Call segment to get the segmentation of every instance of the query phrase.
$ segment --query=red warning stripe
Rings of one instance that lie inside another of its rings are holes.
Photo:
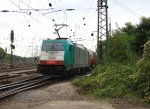
[[[59,61],[55,60],[51,61],[47,60],[49,61],[42,61],[41,59],[40,64],[51,65],[64,65],[64,61]]]

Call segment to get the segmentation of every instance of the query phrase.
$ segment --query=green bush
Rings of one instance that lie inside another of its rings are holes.
[[[138,61],[137,64],[137,70],[136,75],[134,79],[135,79],[136,87],[137,92],[143,97],[145,101],[150,102],[150,41],[149,41],[144,45],[144,49],[143,58]]]
[[[96,67],[92,73],[92,75],[88,77],[81,77],[80,79],[76,79],[74,82],[75,85],[79,86],[78,92],[88,95],[94,95],[96,97],[122,97],[129,93],[130,92],[133,85],[133,81],[131,77],[130,79],[130,76],[133,72],[133,68],[128,65],[124,65],[117,63],[110,65],[100,65]]]
[[[137,58],[136,54],[134,53],[132,49],[131,44],[134,39],[134,37],[132,36],[130,36],[124,33],[117,33],[112,36],[114,37],[108,37],[107,42],[107,49],[109,50],[107,50],[109,61],[110,63],[110,61],[115,62],[122,62],[120,63],[125,62],[123,63],[135,62],[135,61]],[[105,53],[104,55],[106,55]]]
[[[6,54],[4,50],[2,49],[4,48],[0,48],[0,61],[4,60]]]
[[[78,91],[83,94],[93,96],[100,98],[105,97],[121,98],[122,97],[134,97],[134,99],[137,99],[141,101],[141,100],[145,102],[150,103],[150,41],[144,45],[144,49],[143,58],[139,60],[136,64],[127,64],[127,65],[119,63],[113,63],[102,65],[97,65],[97,67],[93,70],[92,74],[88,77],[82,77],[74,81],[74,84],[78,86]]]

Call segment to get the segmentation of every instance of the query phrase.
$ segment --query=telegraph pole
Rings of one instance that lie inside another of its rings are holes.
[[[106,52],[107,55],[107,38],[109,34],[108,31],[108,9],[107,0],[98,0],[97,4],[98,10],[98,18],[97,33],[97,53],[99,60],[100,58],[100,63],[102,63],[103,49],[104,44],[103,43],[102,38],[106,38],[106,46],[105,44]]]

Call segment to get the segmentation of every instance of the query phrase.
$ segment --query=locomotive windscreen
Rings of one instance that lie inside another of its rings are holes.
[[[64,51],[64,43],[43,43],[42,47],[42,51]]]

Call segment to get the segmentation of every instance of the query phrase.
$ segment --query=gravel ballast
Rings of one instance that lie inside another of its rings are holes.
[[[130,104],[130,107],[128,107],[128,104],[122,105],[121,103],[121,108],[119,104],[111,103],[110,103],[103,101],[90,100],[80,95],[76,92],[76,88],[71,84],[71,80],[67,80],[67,81],[60,82],[53,84],[48,85],[34,89],[22,92],[6,99],[0,102],[0,109],[150,109],[150,108],[146,107],[142,107]]]

